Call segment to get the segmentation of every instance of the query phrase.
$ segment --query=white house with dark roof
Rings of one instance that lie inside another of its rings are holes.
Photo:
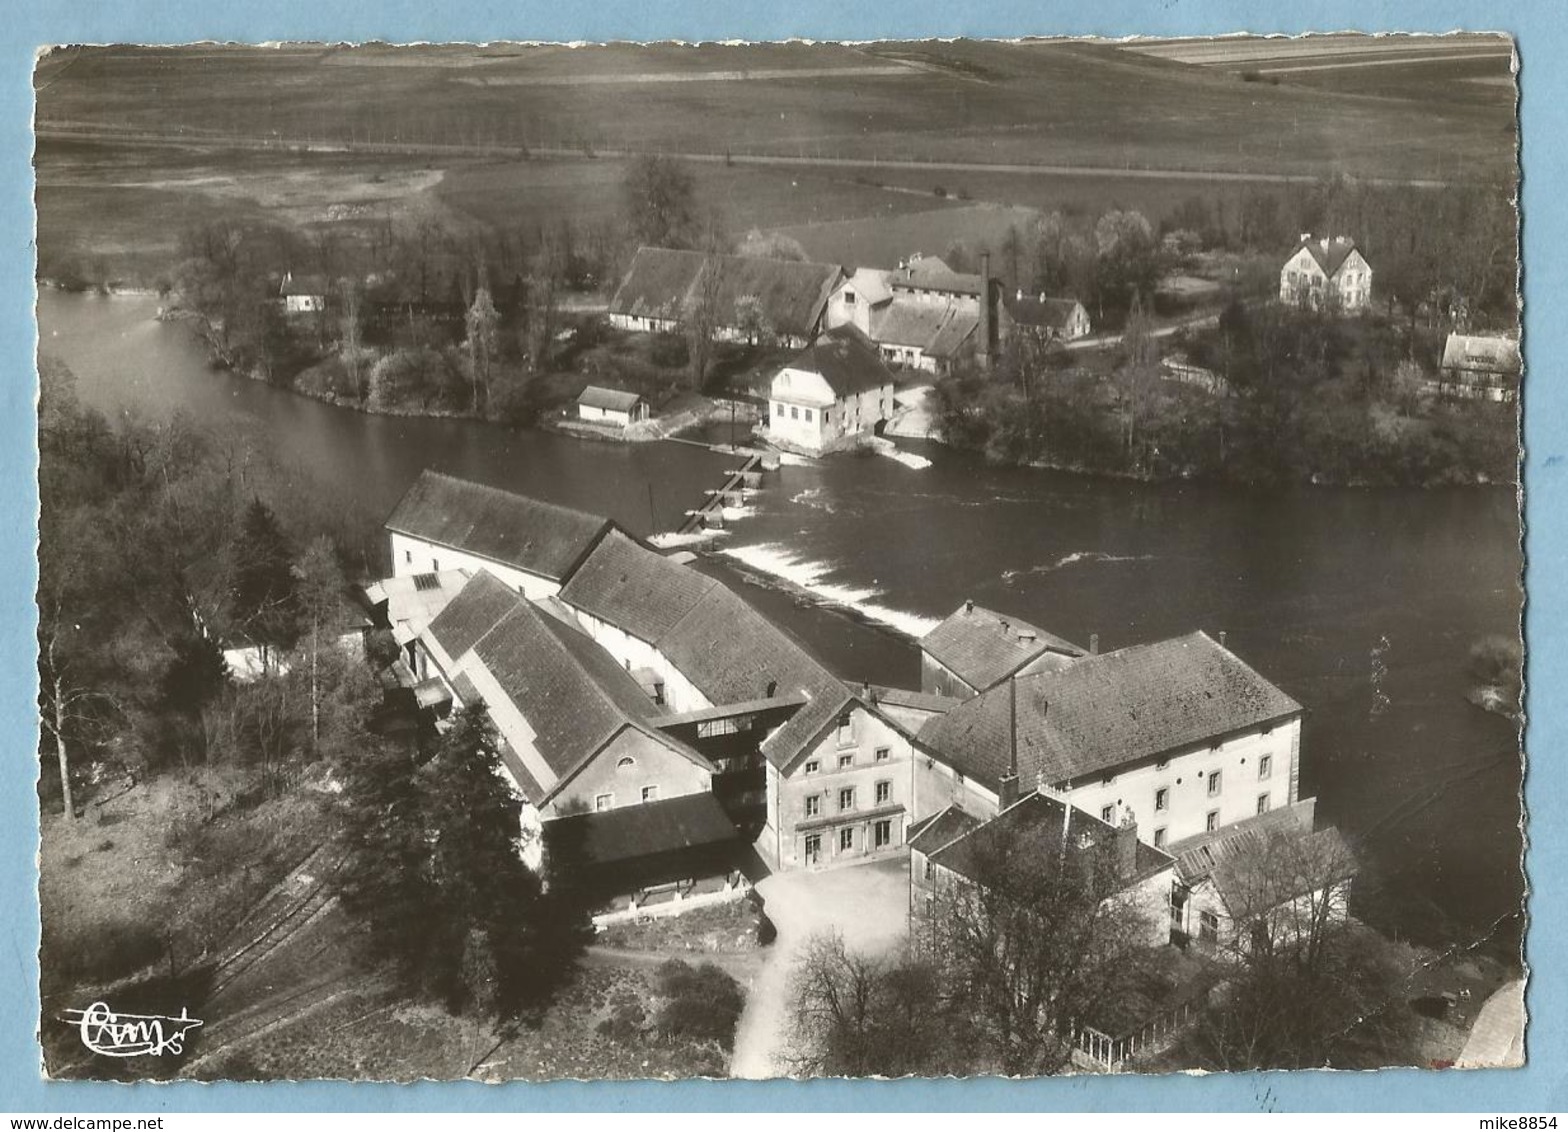
[[[647,419],[650,414],[649,406],[638,393],[592,385],[587,385],[579,396],[576,402],[579,420],[619,427],[624,427]]]
[[[524,857],[535,868],[550,844],[553,822],[592,814],[598,819],[591,827],[573,827],[575,841],[598,840],[604,847],[640,843],[644,860],[636,873],[638,884],[654,883],[649,867],[687,877],[693,866],[692,850],[735,850],[738,832],[713,791],[715,764],[659,724],[667,709],[648,690],[581,631],[569,613],[523,597],[487,571],[479,570],[420,632],[418,643],[424,666],[443,686],[451,707],[484,707],[499,733],[503,771],[524,804],[524,830],[536,835]],[[599,860],[580,843],[587,864],[629,868],[625,859]],[[697,854],[725,873],[734,863],[729,855]]]
[[[881,360],[876,345],[854,325],[845,325],[829,330],[780,369],[770,384],[769,436],[782,444],[816,454],[840,448],[869,436],[894,414],[894,377]]]
[[[1343,236],[1314,238],[1310,233],[1303,233],[1297,245],[1281,268],[1279,294],[1280,303],[1311,309],[1353,313],[1365,311],[1371,304],[1372,268],[1351,239]]]
[[[1301,706],[1205,633],[1194,634],[1079,658],[1058,669],[1013,677],[923,725],[917,737],[934,761],[916,783],[918,817],[952,801],[980,817],[996,812],[1013,750],[1025,785],[1052,792],[1105,821],[1119,825],[1130,816],[1150,844],[1160,848],[1298,801]]]
[[[968,600],[920,640],[922,667],[921,692],[961,700],[988,690],[1009,677],[1060,668],[1087,654],[1085,649],[1021,619],[980,607]]]
[[[285,312],[292,315],[299,314],[318,313],[325,309],[329,288],[326,279],[319,275],[295,275],[291,272],[284,274],[278,293],[283,300]]]
[[[1013,295],[1004,301],[1011,333],[1031,334],[1043,341],[1071,341],[1085,337],[1092,331],[1088,311],[1081,302],[1074,298],[1048,296],[1043,293],[1027,294],[1018,288]]]
[[[395,576],[443,573],[454,568],[474,572],[485,569],[514,590],[534,600],[553,595],[588,553],[616,525],[610,520],[426,469],[412,485],[386,521]]]

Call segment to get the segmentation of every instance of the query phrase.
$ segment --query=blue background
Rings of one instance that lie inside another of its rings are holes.
[[[1565,216],[1554,204],[1564,157],[1556,139],[1568,129],[1562,59],[1568,44],[1558,0],[1527,4],[1318,2],[1264,3],[1107,0],[1075,5],[904,0],[881,11],[855,3],[650,3],[602,0],[590,7],[422,0],[392,3],[273,0],[267,5],[10,0],[0,33],[0,373],[0,532],[0,592],[11,615],[0,627],[0,717],[8,743],[6,787],[0,795],[0,907],[8,908],[0,964],[0,1111],[405,1110],[869,1109],[1182,1110],[1439,1110],[1528,1113],[1567,1108],[1564,933],[1568,926],[1568,824],[1560,819],[1568,776],[1560,764],[1565,706],[1554,695],[1567,663],[1564,480],[1568,470],[1563,422],[1568,400],[1548,359],[1561,353],[1568,326],[1546,296],[1564,293]],[[35,1038],[37,973],[34,611],[36,501],[31,66],[38,44],[304,40],[356,41],[893,38],[1051,34],[1171,36],[1236,32],[1457,30],[1511,32],[1521,59],[1526,356],[1530,372],[1525,399],[1528,710],[1531,905],[1528,1068],[1519,1071],[1311,1073],[1009,1081],[481,1085],[118,1085],[44,1082]]]

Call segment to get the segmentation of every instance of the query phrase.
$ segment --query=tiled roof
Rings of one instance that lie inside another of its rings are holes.
[[[1356,247],[1355,241],[1346,237],[1321,238],[1308,238],[1300,242],[1292,253],[1292,257],[1303,248],[1307,249],[1328,278],[1332,278]]]
[[[982,822],[957,806],[951,805],[941,811],[911,825],[906,835],[906,843],[910,848],[929,854],[978,827]]]
[[[755,297],[774,332],[808,338],[816,329],[823,307],[842,273],[835,265],[728,255],[708,257],[703,252],[644,247],[640,248],[608,308],[612,314],[679,320],[702,293],[699,286],[703,264],[711,258],[721,274],[716,294],[720,325],[735,326],[738,320],[735,313],[737,300],[745,296]]]
[[[850,397],[867,390],[893,385],[894,378],[882,361],[876,345],[854,325],[846,324],[830,330],[819,336],[813,344],[789,360],[789,368],[821,375],[838,398]]]
[[[607,410],[628,412],[634,409],[642,400],[640,395],[632,392],[605,388],[593,385],[587,385],[577,399],[577,404]]]
[[[1244,919],[1354,875],[1358,867],[1342,834],[1334,827],[1313,831],[1311,805],[1283,808],[1229,827],[1178,852],[1177,875],[1189,888],[1210,879],[1234,919]]]
[[[712,792],[703,792],[669,799],[556,819],[544,825],[546,844],[568,837],[591,865],[607,865],[662,853],[721,844],[738,838],[738,831]]]
[[[983,288],[983,278],[978,274],[956,272],[937,256],[916,256],[890,274],[890,281],[893,286],[942,291],[950,293],[979,296]]]
[[[625,727],[635,726],[653,736],[643,721],[659,711],[633,678],[589,638],[516,594],[487,572],[480,571],[432,624],[429,631],[462,671],[477,661],[493,678],[533,731],[532,743],[555,778],[545,785],[548,794]],[[659,741],[704,766],[702,758],[671,738],[660,736]]]
[[[1074,313],[1081,305],[1077,299],[1043,296],[1014,294],[1003,301],[1011,318],[1020,325],[1043,327],[1059,331],[1065,331]]]
[[[1054,651],[1069,657],[1081,657],[1086,651],[1068,641],[1019,619],[966,602],[920,640],[920,648],[976,690],[983,692],[1043,654]]]
[[[563,580],[603,534],[613,526],[610,520],[426,469],[412,485],[384,525],[389,530],[473,554],[556,581]]]
[[[982,881],[991,861],[1003,863],[1016,853],[1025,852],[1051,864],[1061,859],[1059,852],[1064,835],[1070,857],[1086,860],[1085,853],[1108,854],[1114,852],[1118,829],[1053,796],[1036,792],[1024,796],[1019,802],[930,854],[931,861],[971,880]],[[1172,865],[1171,856],[1142,842],[1135,842],[1132,873],[1106,880],[1110,886],[1104,895]]]
[[[846,688],[791,637],[721,583],[624,538],[613,535],[603,540],[559,595],[562,601],[657,648],[711,703],[724,704],[768,698],[770,684],[775,697],[803,696],[807,702],[763,744],[764,754],[777,765],[786,765],[852,700]]]
[[[1017,746],[1021,779],[1056,785],[1298,714],[1302,706],[1201,631],[1186,636],[1085,657],[1060,670],[1017,677]],[[924,724],[920,741],[959,771],[994,789],[1009,762],[1011,741],[1009,690],[1005,683]]]
[[[619,628],[649,644],[656,645],[719,583],[695,570],[681,566],[644,547],[617,530],[604,537],[574,573],[559,595],[561,600]]]
[[[885,309],[875,314],[871,323],[871,337],[879,343],[919,348],[934,357],[949,357],[978,327],[978,312],[959,309],[951,306],[895,301]]]
[[[886,301],[892,293],[889,283],[891,272],[887,270],[863,267],[852,270],[840,286],[854,291],[858,301],[874,306]]]
[[[468,580],[429,625],[429,632],[455,662],[522,602],[522,598],[488,572],[481,570]]]
[[[1523,368],[1518,343],[1505,337],[1450,334],[1446,340],[1440,368],[1475,371],[1507,376],[1518,376]]]

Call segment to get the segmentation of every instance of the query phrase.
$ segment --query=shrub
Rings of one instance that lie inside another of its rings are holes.
[[[735,1028],[744,1004],[744,994],[734,978],[710,961],[694,968],[680,959],[671,959],[658,967],[659,992],[666,1000],[657,1017],[657,1029],[663,1037],[715,1041],[725,1050],[733,1046]]]
[[[673,331],[660,331],[654,335],[649,352],[650,360],[656,365],[668,368],[679,368],[688,365],[690,359],[688,343],[684,335]]]

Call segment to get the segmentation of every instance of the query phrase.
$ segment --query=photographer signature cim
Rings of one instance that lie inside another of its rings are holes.
[[[204,1024],[202,1020],[191,1018],[183,1006],[179,1017],[122,1013],[115,1013],[105,1002],[95,1002],[85,1009],[67,1008],[65,1021],[78,1028],[82,1044],[92,1052],[105,1056],[125,1058],[144,1056],[182,1055],[188,1032]]]

